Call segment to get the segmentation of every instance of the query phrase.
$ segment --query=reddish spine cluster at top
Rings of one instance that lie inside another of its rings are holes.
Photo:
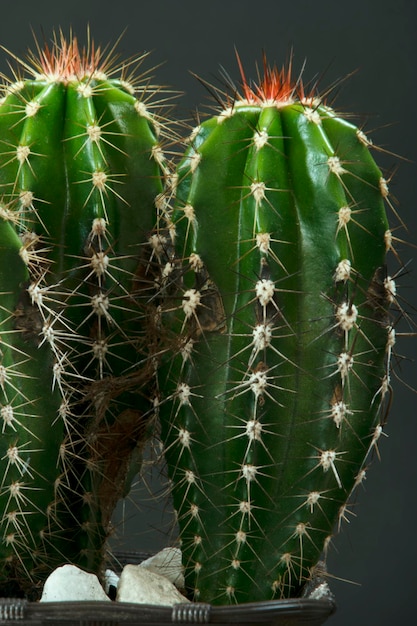
[[[105,74],[112,63],[112,55],[114,51],[114,46],[107,57],[103,58],[103,50],[90,39],[89,32],[87,46],[80,48],[77,37],[71,34],[67,39],[61,30],[59,34],[55,34],[51,46],[46,41],[42,45],[35,39],[36,51],[29,51],[27,62],[15,57],[16,61],[37,79],[41,76],[57,81],[66,83],[76,79],[80,80],[87,76],[92,77],[98,73]]]
[[[260,105],[264,103],[286,104],[295,100],[303,102],[310,101],[314,98],[314,90],[312,89],[307,93],[300,74],[295,81],[293,77],[292,59],[280,69],[276,65],[270,66],[264,53],[262,62],[263,70],[263,76],[258,69],[258,82],[249,82],[245,74],[244,68],[238,53],[236,53],[237,61],[240,73],[242,95],[238,94],[239,99],[244,100],[252,104]]]

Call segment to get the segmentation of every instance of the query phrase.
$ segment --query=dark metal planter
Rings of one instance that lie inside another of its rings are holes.
[[[22,626],[102,626],[134,625],[149,626],[165,626],[173,624],[215,624],[222,626],[233,624],[242,624],[249,626],[260,624],[272,626],[320,626],[335,611],[335,605],[330,599],[314,600],[303,598],[299,599],[253,603],[219,607],[206,604],[179,604],[172,607],[133,604],[129,603],[85,602],[51,602],[39,603],[18,599],[4,599],[0,601],[0,624],[18,624]]]

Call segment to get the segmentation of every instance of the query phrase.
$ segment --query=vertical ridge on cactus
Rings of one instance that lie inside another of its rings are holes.
[[[130,80],[128,72],[142,63],[144,56],[117,66],[114,49],[104,52],[89,39],[87,48],[81,49],[74,35],[66,39],[62,32],[19,64],[14,80],[4,85],[0,108],[0,243],[1,265],[0,304],[0,396],[2,420],[0,443],[1,486],[0,491],[0,580],[39,581],[58,563],[70,561],[95,572],[100,568],[111,515],[117,501],[129,488],[130,464],[138,463],[151,408],[144,388],[154,372],[147,355],[149,338],[144,335],[145,306],[149,290],[144,249],[157,220],[157,206],[164,202],[164,182],[170,171],[162,149],[170,132],[162,116],[153,112],[156,89],[147,75]]]
[[[290,69],[271,68],[265,63],[263,76],[252,86],[241,71],[242,84],[224,104],[224,108],[192,130],[185,155],[179,166],[176,206],[166,226],[173,243],[164,247],[161,262],[162,326],[175,345],[159,371],[159,406],[162,434],[180,530],[187,588],[193,598],[218,604],[272,599],[298,595],[329,543],[335,528],[346,516],[349,499],[361,481],[383,430],[390,398],[390,374],[396,304],[395,285],[386,268],[386,255],[392,244],[385,206],[390,196],[384,179],[369,151],[372,145],[361,130],[339,116],[314,93],[307,93],[300,80],[292,81]],[[167,265],[176,270],[164,281]]]

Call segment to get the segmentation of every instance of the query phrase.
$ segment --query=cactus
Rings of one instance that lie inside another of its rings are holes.
[[[349,503],[378,447],[390,400],[390,368],[395,341],[394,318],[398,308],[395,281],[386,269],[386,254],[394,247],[385,207],[392,204],[387,183],[371,155],[372,144],[361,129],[342,118],[314,92],[291,78],[291,69],[271,67],[266,64],[257,85],[248,82],[241,67],[242,85],[229,97],[223,95],[223,108],[192,131],[186,153],[178,168],[178,186],[175,208],[161,236],[161,293],[160,324],[175,348],[167,351],[160,369],[158,398],[162,436],[180,532],[187,590],[193,599],[218,604],[276,599],[299,595],[330,542],[335,529],[349,516]]]
[[[139,461],[149,407],[145,386],[153,372],[146,354],[148,341],[144,331],[144,294],[148,291],[144,250],[149,232],[154,228],[158,203],[163,203],[164,179],[168,170],[161,147],[168,132],[159,113],[152,113],[155,91],[146,72],[139,81],[129,68],[140,65],[144,57],[116,66],[114,50],[103,51],[88,40],[88,47],[81,49],[72,33],[68,41],[61,32],[21,63],[12,81],[5,83],[0,108],[0,393],[1,415],[0,456],[0,584],[17,580],[17,589],[37,585],[56,564],[70,561],[95,572],[101,567],[111,514],[118,499],[129,489],[128,479]]]

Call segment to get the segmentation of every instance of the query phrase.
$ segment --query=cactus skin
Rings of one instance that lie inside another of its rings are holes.
[[[160,372],[158,399],[163,442],[179,525],[186,584],[190,596],[200,601],[223,604],[297,596],[329,544],[335,528],[349,515],[348,502],[363,479],[382,432],[390,396],[390,365],[395,336],[389,307],[395,300],[395,283],[386,270],[386,253],[393,246],[384,204],[389,203],[387,184],[368,150],[371,146],[362,131],[291,81],[291,71],[266,68],[261,84],[251,87],[242,73],[242,94],[192,132],[186,153],[178,169],[177,199],[169,229],[175,244],[175,254],[168,246],[161,261],[174,269],[171,283],[166,283],[162,322],[168,336],[179,337]]]
[[[148,408],[147,394],[139,389],[151,375],[146,360],[141,289],[147,288],[143,256],[144,243],[155,224],[157,200],[162,198],[166,166],[161,148],[160,119],[145,104],[153,92],[146,79],[137,85],[128,81],[125,71],[132,63],[121,66],[121,77],[115,79],[116,65],[93,45],[81,51],[74,36],[68,42],[62,34],[22,66],[31,73],[6,85],[0,107],[0,266],[0,396],[2,423],[0,442],[0,584],[15,579],[22,587],[40,582],[57,564],[70,561],[96,573],[100,569],[112,511],[118,499],[130,488],[125,478],[133,472],[130,464],[139,460]]]

